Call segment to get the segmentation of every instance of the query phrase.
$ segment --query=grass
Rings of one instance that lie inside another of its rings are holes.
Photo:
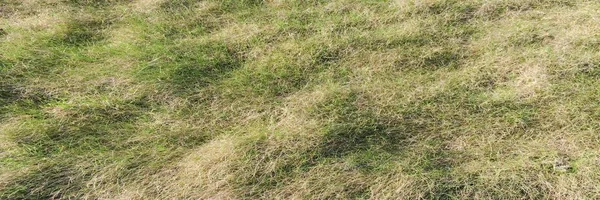
[[[101,1],[81,0],[0,0],[0,199],[284,199],[595,199],[600,197],[599,141],[600,81],[599,2],[590,0],[492,0],[300,1],[105,0]]]

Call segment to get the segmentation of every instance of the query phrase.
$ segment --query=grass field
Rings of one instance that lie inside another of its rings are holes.
[[[600,193],[600,0],[305,0],[0,0],[0,199],[599,199]]]

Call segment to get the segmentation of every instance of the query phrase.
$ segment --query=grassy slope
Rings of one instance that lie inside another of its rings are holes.
[[[331,1],[241,0],[204,1],[182,0],[0,0],[0,199],[40,198],[143,199],[190,198],[371,198],[375,199],[452,198],[600,198],[600,103],[600,2],[591,0],[425,0],[368,1],[348,0]]]

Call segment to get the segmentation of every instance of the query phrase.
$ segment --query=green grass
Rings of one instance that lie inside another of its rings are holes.
[[[34,1],[0,0],[0,199],[426,199],[595,199],[600,197],[599,136],[600,122],[600,49],[599,2],[590,0],[506,0],[286,1],[226,0],[220,1],[166,0],[46,0]]]

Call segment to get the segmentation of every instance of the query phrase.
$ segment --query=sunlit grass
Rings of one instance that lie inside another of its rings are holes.
[[[338,198],[365,199],[595,199],[600,195],[599,139],[600,34],[600,2],[588,0],[493,0],[301,1],[85,0],[0,0],[0,199],[322,199]]]

